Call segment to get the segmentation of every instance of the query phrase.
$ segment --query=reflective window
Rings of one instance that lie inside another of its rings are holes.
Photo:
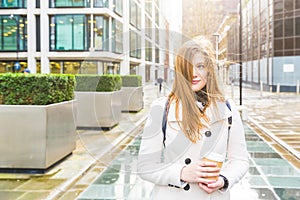
[[[279,13],[283,12],[283,6],[284,8],[283,1],[284,0],[274,0],[274,13]]]
[[[282,37],[283,37],[283,21],[281,20],[276,20],[278,21],[274,21],[274,36],[275,38]]]
[[[134,0],[130,0],[130,21],[131,25],[132,25],[139,29],[141,28],[141,12],[140,8],[136,3]]]
[[[112,50],[113,52],[122,53],[123,51],[123,24],[118,21],[114,19],[113,18],[112,25]]]
[[[113,6],[114,12],[115,12],[121,16],[123,15],[123,0],[113,0]]]
[[[300,36],[300,17],[296,17],[298,18],[295,18],[295,29],[296,27],[295,34],[296,36]]]
[[[146,30],[145,33],[146,31],[146,36],[149,36],[147,37],[152,38],[152,23],[150,18],[146,16],[145,26]]]
[[[50,6],[51,8],[66,7],[87,7],[91,6],[89,4],[89,0],[50,0]]]
[[[50,17],[50,50],[87,50],[89,45],[88,46],[89,36],[89,27],[87,21],[87,16],[83,15],[56,15]]]
[[[12,17],[8,16],[0,16],[0,51],[14,51],[18,50],[19,51],[23,51],[27,50],[27,26],[26,17],[17,15]]]
[[[27,3],[27,0],[0,0],[0,8],[26,8],[27,6],[26,7]]]
[[[112,62],[103,62],[102,66],[103,68],[103,74],[120,74],[120,63]]]
[[[104,7],[109,8],[109,0],[94,0],[94,7]]]
[[[152,16],[152,1],[145,1],[145,8],[146,12],[150,15],[151,18]]]
[[[96,50],[103,50],[108,51],[109,49],[109,20],[107,17],[101,16],[95,16],[94,19],[94,46]]]
[[[152,61],[152,46],[150,42],[146,40],[145,42],[146,46],[145,51],[145,60],[148,61]]]
[[[288,36],[293,36],[294,34],[294,19],[286,19],[284,22],[284,32],[285,34],[283,35]]]
[[[15,61],[0,61],[0,73],[2,73],[13,72],[13,68],[15,64]],[[15,72],[22,72],[24,69],[28,68],[27,61],[25,60],[21,60],[19,61],[20,65],[20,69],[17,71],[15,69]]]
[[[130,31],[130,56],[136,58],[141,58],[141,38],[136,32],[132,31]]]

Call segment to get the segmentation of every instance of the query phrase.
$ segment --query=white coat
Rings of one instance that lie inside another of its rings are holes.
[[[152,199],[159,200],[165,199],[180,200],[186,199],[193,200],[205,200],[209,199],[214,200],[223,200],[230,199],[230,188],[242,178],[248,170],[249,162],[245,139],[244,130],[240,116],[233,101],[230,100],[231,112],[224,102],[217,102],[218,113],[212,112],[213,106],[212,104],[205,110],[210,120],[206,127],[201,132],[203,137],[196,143],[192,143],[183,133],[180,129],[176,121],[175,112],[175,103],[170,104],[167,120],[165,149],[163,145],[162,120],[166,98],[161,98],[156,100],[152,103],[148,118],[144,128],[138,159],[138,172],[140,177],[155,184],[152,194]],[[182,188],[187,185],[180,181],[180,176],[182,168],[188,164],[188,161],[194,162],[202,158],[210,152],[214,152],[227,156],[226,161],[221,169],[221,174],[225,176],[229,182],[229,188],[225,191],[216,191],[209,195],[204,191],[195,183],[188,183],[190,187],[188,191]],[[228,117],[232,115],[232,126],[228,134]],[[181,105],[179,105],[179,115],[181,121]]]

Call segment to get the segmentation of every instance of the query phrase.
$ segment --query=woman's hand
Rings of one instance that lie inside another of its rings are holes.
[[[199,187],[209,194],[211,194],[213,192],[218,190],[224,186],[224,181],[222,177],[218,177],[218,180],[213,183],[207,184],[206,184],[199,182],[198,185]]]
[[[217,167],[216,163],[212,162],[204,161],[199,161],[194,164],[191,164],[184,167],[181,172],[181,180],[192,183],[196,183],[195,182],[200,184],[207,185],[207,186],[212,184],[213,185],[208,188],[212,187],[215,187],[216,180],[210,179],[208,178],[217,177],[218,177],[220,172],[220,168],[218,167]]]

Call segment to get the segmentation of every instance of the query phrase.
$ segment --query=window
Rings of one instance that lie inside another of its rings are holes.
[[[112,50],[113,52],[122,53],[123,51],[123,24],[118,21],[114,19],[113,18],[112,25],[112,38],[113,36],[112,45]]]
[[[130,56],[136,58],[141,58],[141,38],[136,32],[132,31],[130,31]]]
[[[113,0],[113,4],[114,12],[120,15],[121,17],[123,14],[123,0]]]
[[[24,16],[17,15],[12,18],[9,17],[11,16],[6,16],[2,15],[4,16],[0,16],[0,51],[26,51],[27,49],[27,18]]]
[[[89,7],[89,0],[50,0],[50,6],[51,8],[68,7]]]
[[[103,50],[108,51],[109,49],[109,20],[107,17],[101,16],[95,16],[94,19],[94,46],[96,50]]]
[[[139,7],[135,2],[134,0],[130,0],[130,21],[131,25],[132,25],[139,29],[141,28],[141,11]]]
[[[27,0],[0,0],[0,8],[26,8],[27,6],[26,7],[27,3]]]
[[[295,34],[296,36],[300,36],[300,17],[296,17],[298,18],[295,18],[295,29],[296,27]]]
[[[283,6],[284,8],[283,1],[284,0],[274,0],[274,13],[279,13],[283,12]]]
[[[152,23],[150,18],[146,16],[146,23],[145,21],[146,25],[145,24],[146,28],[146,32],[145,30],[146,33],[146,36],[150,38],[152,38]]]
[[[284,26],[284,31],[285,29],[284,34],[286,36],[293,36],[294,34],[294,19],[285,19]]]
[[[283,21],[281,20],[276,20],[278,21],[274,21],[274,36],[275,38],[282,37],[283,37]]]
[[[152,16],[152,1],[145,1],[145,8],[146,12],[150,15],[151,18]]]
[[[94,7],[102,7],[109,8],[109,0],[94,0]]]
[[[148,61],[152,61],[152,46],[150,42],[146,40],[145,42],[146,46],[145,51],[145,60]]]
[[[87,21],[87,16],[83,15],[56,15],[50,17],[50,50],[87,50],[89,45],[88,43],[89,39],[88,35],[89,31],[89,27]]]

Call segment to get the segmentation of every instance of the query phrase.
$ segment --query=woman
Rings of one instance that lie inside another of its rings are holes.
[[[221,199],[230,199],[229,189],[242,178],[248,170],[249,164],[243,126],[238,112],[232,100],[228,101],[230,106],[226,105],[225,98],[218,84],[215,69],[213,49],[211,43],[203,37],[199,37],[185,43],[180,49],[175,62],[175,77],[172,90],[168,98],[161,98],[153,102],[143,133],[138,160],[138,169],[140,177],[155,184],[152,194],[152,199],[190,199],[210,199],[214,200]],[[208,157],[213,154],[217,155],[220,162],[224,162],[222,167],[215,162],[203,159]],[[165,114],[167,123],[164,129],[163,115]],[[228,119],[232,119],[231,127]],[[165,140],[163,133],[165,130]]]

